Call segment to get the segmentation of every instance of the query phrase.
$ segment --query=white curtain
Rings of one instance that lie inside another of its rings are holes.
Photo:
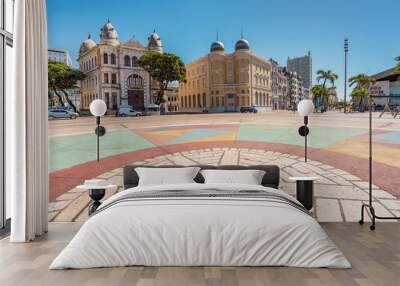
[[[47,29],[45,0],[16,0],[15,4],[14,33],[14,94],[8,98],[6,114],[6,165],[7,169],[6,176],[7,185],[11,190],[11,231],[10,242],[27,242],[32,240],[46,232],[48,228],[48,220],[47,213],[48,205],[47,120],[48,93],[47,84]]]

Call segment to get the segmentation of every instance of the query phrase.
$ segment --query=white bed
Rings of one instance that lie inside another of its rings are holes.
[[[261,186],[232,184],[204,184],[192,183],[157,186],[144,186],[132,188],[121,192],[111,197],[101,205],[97,213],[86,222],[68,245],[51,264],[50,269],[108,267],[135,265],[156,266],[277,266],[351,268],[350,264],[327,235],[315,219],[294,205],[275,198],[284,198],[295,201],[280,190]],[[142,194],[169,191],[173,190],[204,193],[248,191],[249,197],[244,196],[184,196],[137,198],[137,194]],[[267,199],[250,196],[254,192],[264,192],[273,199]]]

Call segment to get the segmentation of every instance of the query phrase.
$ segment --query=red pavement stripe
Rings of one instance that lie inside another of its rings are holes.
[[[140,161],[162,155],[179,152],[186,151],[209,148],[237,148],[260,149],[283,153],[302,157],[304,154],[304,149],[300,146],[284,144],[247,141],[217,141],[213,142],[198,142],[184,143],[138,150],[104,158],[100,162],[92,161],[54,172],[49,174],[50,188],[49,200],[53,201],[59,196],[80,184],[86,179],[93,178],[112,170],[137,161]],[[316,149],[309,147],[308,157],[313,160],[330,165],[348,172],[359,177],[364,181],[368,181],[368,160],[334,152],[325,150]],[[399,183],[398,178],[399,172],[398,168],[392,167],[382,163],[374,162],[373,165],[374,172],[373,173],[374,184],[387,191],[395,196],[400,197],[400,189],[397,187]]]

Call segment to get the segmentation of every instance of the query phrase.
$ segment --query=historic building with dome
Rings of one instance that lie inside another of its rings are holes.
[[[271,91],[272,75],[272,62],[259,56],[252,52],[249,42],[242,37],[235,44],[233,53],[226,53],[224,44],[218,40],[212,43],[210,49],[210,53],[186,65],[187,75],[187,83],[180,83],[179,94],[179,99],[181,106],[180,110],[185,111],[198,112],[202,111],[213,112],[224,112],[239,111],[240,107],[253,105],[257,107],[258,111],[265,111],[272,108],[272,95]]]
[[[146,46],[142,45],[137,39],[132,38],[125,42],[121,42],[119,38],[116,30],[110,21],[108,21],[101,29],[99,43],[96,43],[90,36],[81,44],[78,59],[80,70],[86,74],[86,79],[81,82],[81,103],[80,110],[88,110],[91,102],[97,98],[103,99],[106,103],[109,110],[115,110],[121,105],[129,105],[135,109],[141,111],[154,102],[157,92],[157,86],[155,82],[150,82],[148,73],[138,66],[138,58],[147,51],[152,51],[163,52],[163,46],[160,38],[155,31],[148,37],[148,42]]]

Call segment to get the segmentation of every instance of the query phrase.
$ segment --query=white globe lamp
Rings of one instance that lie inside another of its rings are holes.
[[[312,101],[313,100],[307,99],[302,99],[298,104],[298,113],[302,116],[307,116],[312,113],[314,109],[314,105]]]
[[[304,153],[305,162],[307,162],[307,135],[309,134],[309,130],[307,126],[308,124],[308,115],[312,113],[314,109],[314,105],[311,99],[302,99],[298,104],[297,109],[299,114],[304,117],[304,125],[300,127],[298,131],[301,136],[304,136],[305,140],[305,155]]]
[[[92,115],[96,117],[96,122],[97,126],[95,130],[95,134],[97,135],[97,160],[98,162],[100,157],[99,150],[99,137],[104,135],[106,131],[104,127],[100,125],[100,117],[104,115],[107,111],[107,106],[105,102],[100,99],[96,99],[91,102],[91,103],[89,108]]]
[[[103,100],[99,99],[96,99],[92,101],[90,105],[90,110],[91,114],[97,117],[103,116],[106,112],[107,110],[107,106],[105,102]]]

